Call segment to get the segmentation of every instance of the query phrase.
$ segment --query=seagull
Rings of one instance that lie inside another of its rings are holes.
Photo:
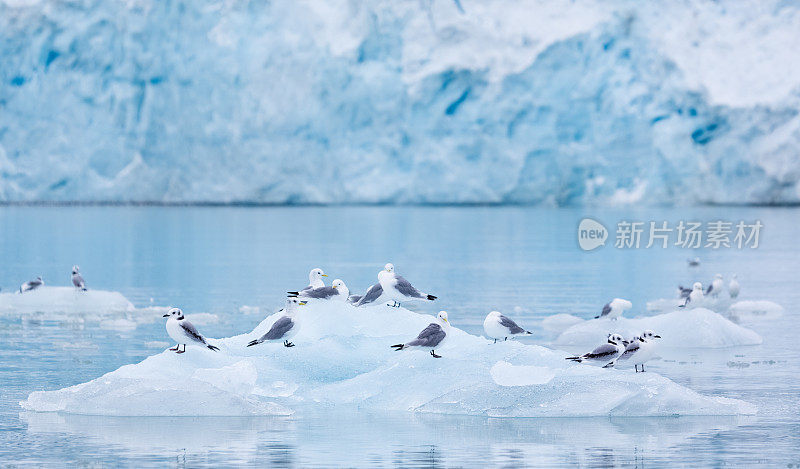
[[[295,317],[296,307],[305,305],[306,301],[299,300],[295,297],[291,297],[286,299],[286,305],[284,309],[284,315],[274,322],[269,331],[263,335],[258,339],[250,341],[247,346],[248,347],[260,344],[266,341],[270,341],[284,339],[283,345],[288,348],[295,345],[287,339],[294,336],[298,331],[299,326]]]
[[[178,343],[176,347],[168,349],[179,354],[186,353],[186,343],[201,344],[213,351],[219,351],[218,347],[208,344],[206,340],[188,320],[186,320],[181,309],[177,308],[172,308],[162,317],[167,317],[166,329],[169,336]],[[183,345],[183,350],[180,350],[180,345]]]
[[[421,299],[431,301],[435,300],[437,297],[433,295],[421,293],[406,280],[401,276],[395,273],[393,264],[387,263],[382,271],[378,272],[378,281],[388,298],[394,301],[393,307],[400,307],[400,300],[406,301],[410,300]]]
[[[679,307],[686,307],[689,303],[693,301],[696,303],[703,299],[704,297],[702,286],[701,282],[695,282],[693,285],[693,289],[691,293],[686,297],[686,301],[683,305],[679,305]]]
[[[34,290],[44,285],[44,281],[40,275],[33,280],[23,283],[20,287],[19,293],[21,293]]]
[[[76,265],[72,267],[72,282],[75,287],[83,291],[86,291],[85,283],[83,278],[79,272],[79,267]]]
[[[618,361],[626,361],[630,360],[634,363],[636,372],[639,372],[638,365],[642,366],[642,372],[644,372],[644,364],[652,358],[654,346],[654,339],[660,339],[661,337],[650,330],[646,330],[639,336],[635,337],[631,342],[627,344],[625,351],[613,363],[608,365],[613,366]]]
[[[526,331],[515,323],[514,321],[497,311],[491,311],[486,317],[483,324],[486,335],[490,338],[494,339],[494,344],[499,339],[507,340],[508,337],[512,337],[520,335],[528,335],[533,334],[529,331]]]
[[[375,302],[385,297],[381,284],[378,283],[371,286],[366,292],[363,296],[353,295],[353,304],[357,307]]]
[[[335,279],[330,287],[325,286],[317,288],[303,290],[299,292],[288,292],[290,297],[300,297],[312,299],[338,299],[343,301],[347,301],[349,297],[349,290],[345,284],[341,279]]]
[[[705,293],[706,295],[710,294],[714,297],[717,298],[722,289],[723,285],[723,276],[720,274],[716,274],[714,279],[707,289]]]
[[[700,265],[700,261],[699,257],[695,257],[692,259],[687,259],[688,266],[692,267],[696,267]]]
[[[606,366],[613,366],[613,362],[625,351],[625,342],[622,336],[618,334],[608,334],[607,343],[601,345],[594,349],[593,351],[580,356],[567,357],[566,359],[578,362],[582,362],[587,361],[597,363],[602,363]]]
[[[325,287],[322,277],[327,277],[323,270],[319,268],[314,268],[309,273],[309,285],[302,290],[301,291],[311,290],[312,289]],[[289,292],[290,294],[293,292]]]
[[[595,317],[595,319],[599,318],[603,318],[616,319],[620,317],[624,311],[629,309],[632,307],[632,303],[630,301],[618,298],[614,298],[612,301],[604,305],[600,315]]]
[[[731,298],[737,298],[739,294],[740,290],[740,286],[737,279],[737,275],[735,274],[734,274],[728,286],[729,294]]]
[[[412,347],[417,347],[430,348],[430,355],[435,358],[441,358],[441,356],[435,353],[435,349],[445,339],[450,327],[446,311],[440,311],[437,317],[437,321],[430,324],[420,332],[417,338],[407,343],[396,344],[391,346],[396,351],[403,350]]]

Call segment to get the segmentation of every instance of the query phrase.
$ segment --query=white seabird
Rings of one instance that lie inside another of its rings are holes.
[[[79,267],[76,265],[72,267],[72,282],[75,287],[83,291],[86,291],[85,282],[82,276],[79,272]]]
[[[34,290],[44,285],[44,282],[41,276],[39,276],[34,279],[23,283],[20,287],[19,293],[21,293]]]
[[[701,282],[694,282],[692,292],[687,296],[684,304],[678,307],[685,307],[691,302],[695,302],[695,304],[701,301],[704,297],[702,286]]]
[[[319,268],[313,268],[309,273],[309,285],[305,287],[302,291],[308,290],[312,289],[325,287],[324,281],[321,277],[327,277],[323,270]],[[293,292],[289,292],[290,294]]]
[[[378,279],[383,291],[387,298],[394,301],[393,307],[399,307],[401,301],[417,300],[418,299],[432,301],[438,298],[433,295],[422,293],[415,288],[403,277],[395,273],[393,264],[387,263],[382,271],[378,272]]]
[[[738,297],[740,290],[740,286],[738,282],[737,276],[738,275],[734,274],[728,286],[728,290],[729,292],[730,298],[734,299]]]
[[[441,358],[441,356],[435,353],[435,348],[441,344],[446,337],[450,327],[446,311],[440,311],[437,316],[436,322],[430,324],[418,334],[417,338],[407,343],[396,344],[391,347],[398,351],[413,347],[417,347],[430,348],[430,355],[435,358]]]
[[[618,298],[614,298],[612,301],[604,305],[600,315],[595,317],[595,319],[599,318],[603,318],[616,319],[622,316],[622,313],[632,307],[632,303],[630,301]]]
[[[259,338],[251,341],[247,345],[247,347],[253,346],[268,341],[284,339],[283,345],[286,347],[294,347],[293,343],[289,342],[289,339],[296,335],[299,329],[299,325],[295,315],[297,306],[302,306],[306,304],[306,301],[302,301],[295,297],[291,297],[286,299],[286,305],[284,309],[284,315],[275,321],[267,333],[266,333]]]
[[[499,339],[507,340],[508,337],[513,337],[521,335],[529,335],[533,333],[518,326],[516,322],[496,311],[491,311],[486,317],[483,324],[485,333],[489,338],[494,339],[494,344]]]
[[[592,351],[580,356],[567,357],[566,359],[578,362],[602,363],[606,366],[613,366],[613,362],[624,352],[625,348],[624,340],[622,336],[618,334],[609,334],[606,343],[599,346]]]
[[[325,286],[317,288],[303,290],[299,292],[288,292],[290,296],[314,299],[337,299],[343,301],[347,301],[349,297],[349,290],[345,284],[341,279],[335,279],[329,287]]]
[[[716,298],[721,293],[723,285],[723,276],[720,274],[716,274],[715,277],[705,293],[705,295],[710,295]]]
[[[625,351],[613,362],[616,363],[622,361],[626,361],[634,363],[636,372],[639,372],[638,365],[642,366],[642,372],[644,372],[644,364],[652,358],[654,354],[654,340],[662,338],[650,330],[646,330],[639,336],[635,337],[631,342],[627,344]],[[612,363],[608,365],[614,366]]]
[[[167,317],[166,329],[168,334],[177,344],[175,348],[171,348],[170,350],[180,354],[186,352],[186,344],[191,343],[195,345],[201,344],[213,351],[219,351],[218,347],[208,344],[206,340],[188,320],[186,320],[181,309],[177,308],[172,308],[162,317]],[[179,350],[181,345],[183,345],[183,350]]]

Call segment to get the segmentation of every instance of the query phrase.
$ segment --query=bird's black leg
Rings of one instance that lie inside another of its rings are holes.
[[[432,357],[437,358],[441,358],[441,356],[436,354],[434,350],[433,351],[432,349],[430,353]]]
[[[494,343],[496,344],[497,340],[498,339],[494,339]]]
[[[505,336],[504,341],[507,341],[507,337],[506,338]]]
[[[173,348],[168,349],[172,351],[177,351],[179,349],[180,345],[179,344],[175,344],[177,345]]]
[[[294,344],[290,342],[287,340],[284,341],[284,346],[288,348],[290,347],[294,347]]]
[[[183,344],[183,350],[180,350],[176,351],[176,353],[181,354],[186,352],[186,344]]]
[[[644,365],[643,363],[642,366],[641,372],[645,372]]]
[[[637,373],[639,372],[638,368],[638,364],[635,364],[635,372]]]

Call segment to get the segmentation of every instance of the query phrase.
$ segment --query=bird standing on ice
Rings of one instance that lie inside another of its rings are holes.
[[[483,324],[485,333],[489,338],[494,339],[494,344],[500,339],[507,340],[508,337],[513,337],[521,335],[528,335],[533,334],[517,325],[514,321],[497,311],[491,311],[486,317]]]
[[[602,363],[606,367],[610,366],[613,367],[613,363],[625,350],[626,346],[623,337],[618,334],[609,334],[606,343],[599,346],[590,352],[579,356],[568,357],[565,359],[579,362]]]
[[[618,298],[614,298],[612,301],[604,305],[600,315],[595,317],[595,319],[601,318],[616,319],[620,317],[624,311],[629,309],[632,307],[632,303],[630,301]]]
[[[387,298],[394,301],[393,307],[400,307],[400,302],[419,299],[433,301],[438,297],[428,294],[422,293],[415,288],[403,277],[395,273],[393,264],[387,263],[382,271],[379,272],[378,277],[379,283],[383,291]]]
[[[450,327],[446,311],[439,311],[436,322],[430,324],[418,334],[417,338],[407,343],[397,344],[390,346],[398,351],[413,347],[417,347],[430,348],[430,355],[435,358],[441,358],[441,356],[435,353],[435,348],[441,344],[446,337]]]
[[[79,272],[79,267],[76,265],[72,267],[72,282],[75,287],[83,291],[86,291],[85,283],[83,278]]]
[[[740,290],[740,286],[738,282],[737,276],[738,275],[734,274],[728,286],[728,290],[729,292],[730,298],[734,299],[738,297]]]
[[[294,344],[288,340],[297,334],[299,327],[295,315],[297,306],[302,306],[306,304],[306,301],[300,301],[295,297],[291,297],[286,299],[286,305],[284,309],[284,315],[274,322],[268,332],[263,335],[258,339],[250,341],[247,346],[248,347],[260,344],[266,341],[270,341],[284,339],[283,345],[286,347],[294,347]]]
[[[723,276],[720,274],[716,274],[714,279],[710,285],[704,295],[709,295],[709,294],[715,298],[721,293],[723,285]]]
[[[23,283],[20,288],[19,293],[21,293],[34,290],[44,285],[44,281],[40,275],[33,280]]]
[[[177,308],[172,308],[162,317],[167,317],[166,329],[169,336],[178,343],[175,348],[171,348],[170,350],[180,354],[186,352],[186,344],[191,342],[194,346],[200,344],[211,350],[218,351],[218,347],[208,344],[206,340],[188,320],[186,320],[181,309]],[[183,345],[183,350],[180,350],[180,345]]]
[[[633,362],[635,366],[635,371],[639,372],[638,366],[641,365],[641,371],[644,372],[644,364],[652,358],[654,354],[654,340],[662,338],[650,330],[646,330],[641,335],[636,337],[626,346],[625,350],[613,363],[624,361]]]
[[[327,277],[323,270],[319,268],[313,268],[309,273],[309,285],[300,291],[303,291],[325,287],[324,281],[321,277]]]
[[[687,296],[684,304],[679,307],[686,307],[690,302],[694,302],[696,306],[704,297],[702,285],[700,282],[694,282],[692,292]]]
[[[341,279],[335,279],[329,287],[324,286],[319,288],[307,289],[297,292],[288,292],[290,296],[314,299],[337,299],[343,301],[347,301],[349,297],[349,290],[345,284]]]

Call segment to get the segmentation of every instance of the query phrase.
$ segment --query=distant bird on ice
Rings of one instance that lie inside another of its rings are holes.
[[[496,311],[491,311],[486,317],[483,324],[485,333],[489,338],[494,339],[494,344],[500,339],[507,340],[507,338],[522,335],[529,335],[533,333],[518,326],[516,322]]]
[[[728,289],[730,297],[734,299],[738,297],[740,290],[740,286],[738,282],[737,276],[738,275],[734,274],[728,286]]]
[[[567,360],[579,362],[588,362],[598,364],[602,364],[605,366],[613,366],[613,361],[619,357],[624,351],[626,347],[623,337],[618,334],[609,334],[606,343],[599,346],[592,351],[580,356],[566,357]]]
[[[632,341],[628,343],[624,351],[614,362],[614,364],[623,361],[632,362],[635,366],[635,371],[639,372],[638,365],[642,366],[642,372],[644,372],[644,364],[652,358],[654,354],[654,340],[662,337],[656,334],[652,331],[646,330],[640,336],[634,337]]]
[[[710,285],[705,293],[707,295],[711,294],[715,299],[721,293],[723,285],[723,276],[720,274],[716,274],[714,279]]]
[[[206,340],[188,320],[186,320],[181,309],[177,308],[172,308],[162,317],[167,317],[166,329],[169,336],[178,343],[175,348],[171,348],[170,350],[180,354],[186,352],[186,344],[191,343],[194,345],[202,345],[213,351],[219,351],[218,347],[208,344]],[[180,345],[183,345],[183,350],[180,350]]]
[[[699,303],[704,297],[702,286],[701,282],[694,282],[692,292],[686,297],[686,301],[683,305],[679,305],[679,307],[685,307],[691,302]]]
[[[44,281],[40,275],[33,280],[28,281],[22,284],[20,287],[19,293],[21,293],[34,290],[44,285]]]
[[[435,358],[441,358],[441,356],[435,353],[435,348],[441,344],[446,337],[450,329],[447,312],[443,311],[439,311],[436,321],[430,324],[418,334],[417,338],[409,342],[390,346],[398,351],[414,347],[430,348],[430,355]]]
[[[400,307],[400,302],[419,299],[423,300],[432,301],[438,298],[433,295],[422,293],[415,288],[403,277],[395,273],[393,264],[387,263],[382,271],[379,272],[378,277],[379,282],[387,298],[394,301],[393,307]]]
[[[345,284],[341,279],[335,279],[330,286],[325,286],[311,289],[307,289],[297,292],[288,292],[291,297],[300,297],[310,299],[337,299],[343,301],[347,301],[349,297],[349,290]]]
[[[595,319],[599,318],[603,318],[616,319],[620,317],[624,311],[629,309],[632,307],[632,303],[630,301],[618,298],[614,298],[612,301],[604,305],[600,315],[595,317]]]
[[[288,340],[297,334],[299,327],[297,319],[295,315],[297,307],[305,305],[307,301],[302,301],[295,297],[291,297],[286,299],[286,305],[284,309],[284,315],[275,321],[267,333],[263,335],[258,339],[250,341],[247,346],[248,347],[260,344],[266,341],[271,341],[283,339],[283,345],[286,347],[294,347],[294,344]]]
[[[83,291],[86,291],[85,283],[83,278],[79,272],[79,267],[76,265],[72,267],[72,282],[75,287]]]

